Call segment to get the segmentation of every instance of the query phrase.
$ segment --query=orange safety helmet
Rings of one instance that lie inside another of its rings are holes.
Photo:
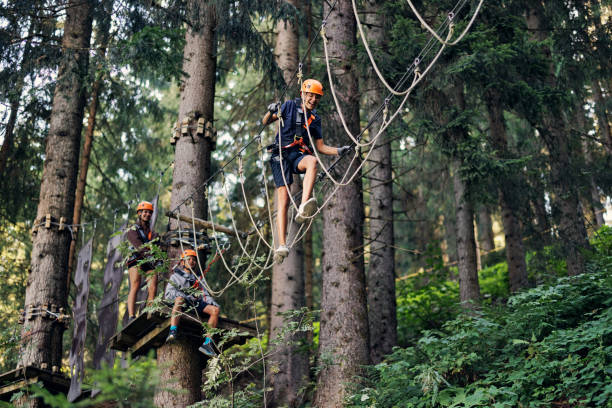
[[[322,84],[318,81],[314,79],[308,79],[303,82],[301,90],[303,92],[309,92],[317,94],[323,96],[323,88]]]
[[[139,203],[137,207],[137,212],[141,211],[142,210],[148,210],[153,211],[154,209],[153,204],[147,201],[143,201]]]
[[[191,249],[186,249],[183,253],[182,252],[181,259],[184,259],[190,256],[195,257],[197,257],[197,254],[195,250]]]

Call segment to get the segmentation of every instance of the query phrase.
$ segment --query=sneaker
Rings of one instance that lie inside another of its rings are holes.
[[[177,330],[170,330],[169,334],[167,337],[165,342],[168,343],[172,343],[175,341],[176,341],[178,335]]]
[[[207,356],[211,357],[215,357],[218,355],[215,351],[212,346],[212,342],[207,342],[209,343],[204,343],[199,347],[199,351],[206,355]]]
[[[295,220],[299,225],[309,220],[315,212],[317,208],[316,197],[311,197],[310,199],[300,205],[298,212],[295,218]]]
[[[274,259],[275,263],[279,264],[282,263],[289,253],[289,248],[285,245],[281,245],[275,250]]]

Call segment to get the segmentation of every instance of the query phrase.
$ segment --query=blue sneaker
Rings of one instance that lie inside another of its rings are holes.
[[[172,343],[176,340],[178,335],[177,330],[170,330],[169,334],[166,339],[166,343]]]
[[[215,357],[218,355],[212,346],[212,342],[207,338],[203,344],[199,347],[199,351],[206,355],[210,357]]]

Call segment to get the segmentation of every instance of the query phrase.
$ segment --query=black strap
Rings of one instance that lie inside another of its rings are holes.
[[[149,241],[141,226],[138,223],[136,226],[136,230],[139,236],[143,243],[143,244],[149,242]]]

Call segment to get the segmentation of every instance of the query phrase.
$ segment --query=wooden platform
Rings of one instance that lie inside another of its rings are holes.
[[[170,308],[167,313],[143,313],[131,322],[119,332],[110,339],[110,347],[113,349],[130,353],[134,356],[142,355],[146,354],[149,350],[157,348],[164,344],[169,331],[170,323]],[[241,324],[236,321],[222,317],[219,317],[218,329],[235,329],[249,334],[245,336],[237,336],[225,343],[224,347],[228,347],[235,344],[244,344],[248,339],[256,336],[256,329],[249,325]],[[201,323],[195,320],[195,315],[190,315],[193,319],[186,316],[181,317],[179,325],[179,334],[182,336],[188,336],[195,339],[202,340],[203,327]],[[208,320],[208,315],[201,316],[204,322]]]
[[[5,401],[10,401],[12,395],[26,388],[30,385],[42,381],[43,387],[53,393],[62,393],[67,394],[70,387],[70,379],[60,373],[55,373],[51,371],[32,366],[23,367],[1,374],[0,375],[0,400]]]

